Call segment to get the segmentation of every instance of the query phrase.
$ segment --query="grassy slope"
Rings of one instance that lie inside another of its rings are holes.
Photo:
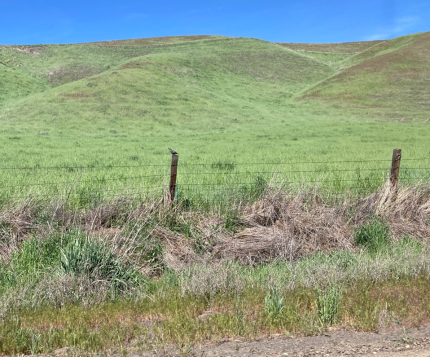
[[[14,68],[11,68],[4,65],[0,64],[0,103],[4,103],[8,100],[12,99],[26,96],[34,93],[41,92],[49,88],[47,84],[37,79],[32,78],[25,74],[18,71]]]
[[[64,45],[1,46],[0,47],[0,68],[9,72],[13,70],[14,75],[4,75],[0,84],[5,87],[0,94],[0,105],[7,99],[38,92],[100,73],[129,59],[147,54],[149,46],[153,48],[171,46],[180,46],[195,41],[211,41],[226,38],[219,36],[179,36],[175,37],[168,37],[98,42],[86,44]],[[20,81],[21,77],[25,77],[27,82]]]
[[[370,47],[374,46],[384,41],[365,41],[361,42],[335,43],[320,44],[306,43],[276,43],[285,48],[299,52],[307,56],[314,58],[327,64],[339,71],[345,68],[345,65],[341,63],[347,60],[351,57],[364,51]]]
[[[278,123],[288,115],[281,109],[290,105],[286,100],[302,88],[333,73],[328,66],[262,41],[245,39],[218,42],[204,42],[177,47],[156,47],[148,50],[150,54],[88,79],[68,84],[5,107],[3,121],[4,126],[19,132],[20,140],[25,140],[24,136],[33,137],[39,131],[49,131],[51,135],[46,140],[54,140],[60,133],[78,138],[102,137],[108,140],[123,135],[130,137],[151,138],[152,142],[165,136],[177,143],[191,139],[190,135],[196,134],[214,137],[242,133],[249,138],[249,131],[262,134],[261,128]],[[150,151],[152,145],[148,141]]]
[[[428,45],[430,41],[430,32],[407,36],[378,44],[355,56],[345,61],[344,65],[352,65],[342,73],[319,84],[304,94],[304,98],[308,98],[339,103],[346,107],[354,107],[369,108],[376,112],[382,117],[391,120],[412,120],[429,118],[430,81],[430,55],[428,51]]]
[[[409,157],[429,155],[426,140],[430,126],[421,124],[381,123],[379,113],[355,108],[343,108],[337,103],[322,103],[313,100],[295,101],[294,96],[326,78],[336,75],[336,70],[322,61],[306,54],[263,41],[250,39],[220,39],[216,38],[171,44],[136,46],[110,46],[90,45],[46,46],[31,48],[39,54],[8,48],[3,50],[3,55],[13,52],[23,74],[57,87],[48,91],[5,103],[0,109],[0,120],[2,125],[0,149],[4,166],[107,165],[166,164],[160,168],[147,167],[117,171],[85,173],[84,178],[111,179],[119,176],[128,177],[151,173],[166,174],[169,162],[168,146],[172,147],[181,153],[181,164],[229,162],[325,161],[357,158],[357,147],[362,158],[388,158],[384,168],[389,166],[390,153],[393,147],[402,147]],[[3,185],[53,182],[52,175],[47,171],[21,172],[4,170],[1,179]],[[335,168],[357,169],[349,165],[325,165],[292,166],[287,169],[318,170],[314,178]],[[56,173],[55,181],[66,182],[77,178],[64,171]],[[277,166],[260,167],[239,167],[251,171],[271,171]],[[67,83],[91,73],[97,74],[71,83]],[[16,194],[16,188],[7,188],[8,193]],[[49,132],[46,136],[36,135],[40,131]],[[392,135],[401,129],[402,137]],[[160,177],[153,180],[160,183]]]

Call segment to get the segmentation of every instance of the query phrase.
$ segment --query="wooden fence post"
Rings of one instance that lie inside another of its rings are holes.
[[[399,174],[401,155],[401,149],[394,149],[393,152],[392,161],[391,174],[390,179],[392,187],[396,187],[398,183],[399,178]]]
[[[171,201],[173,202],[175,198],[176,188],[177,171],[178,161],[179,158],[177,154],[172,154],[171,169],[171,175],[169,188],[170,196]]]

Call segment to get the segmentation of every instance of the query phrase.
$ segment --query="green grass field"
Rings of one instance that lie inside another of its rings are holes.
[[[180,153],[179,185],[184,189],[200,183],[208,186],[254,182],[261,175],[266,181],[274,179],[296,184],[320,182],[338,191],[356,187],[356,180],[364,178],[372,183],[357,184],[374,188],[382,183],[389,168],[392,149],[402,147],[405,159],[430,158],[427,140],[430,133],[429,113],[426,99],[428,95],[427,77],[428,57],[424,50],[428,33],[380,42],[319,45],[275,44],[255,39],[202,36],[135,40],[73,45],[0,46],[0,106],[2,171],[0,192],[5,200],[30,193],[68,192],[72,185],[78,192],[119,192],[122,188],[144,190],[165,185],[168,178],[170,157],[167,147],[172,147]],[[427,179],[430,161],[421,160],[403,163],[404,179]],[[93,169],[7,170],[16,167],[58,167],[89,167]],[[331,161],[387,160],[383,162],[335,163]],[[401,62],[386,56],[401,56]],[[116,168],[110,166],[134,166]]]

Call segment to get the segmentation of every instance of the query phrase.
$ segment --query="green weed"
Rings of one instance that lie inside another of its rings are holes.
[[[357,245],[361,247],[367,248],[371,252],[375,252],[379,251],[384,248],[390,243],[389,234],[389,228],[386,223],[375,217],[373,219],[357,229],[355,233],[354,240]]]
[[[336,320],[342,296],[342,287],[337,285],[333,285],[321,288],[317,288],[317,306],[318,316],[320,320],[323,325],[332,325]]]
[[[265,300],[265,311],[269,318],[273,319],[277,319],[281,313],[284,308],[283,299],[278,289],[272,287],[266,295]]]

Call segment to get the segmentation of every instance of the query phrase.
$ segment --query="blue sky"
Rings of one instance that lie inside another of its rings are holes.
[[[145,1],[129,0],[111,1],[107,0],[41,1],[0,0],[0,44],[71,43],[162,36],[207,34],[250,37],[279,42],[314,42],[322,43],[388,39],[411,33],[430,31],[430,0],[412,0],[406,1],[394,0],[330,1],[318,0],[285,1],[269,0],[263,1],[247,0],[213,1],[215,0],[197,1],[185,0],[181,1],[159,0]]]

